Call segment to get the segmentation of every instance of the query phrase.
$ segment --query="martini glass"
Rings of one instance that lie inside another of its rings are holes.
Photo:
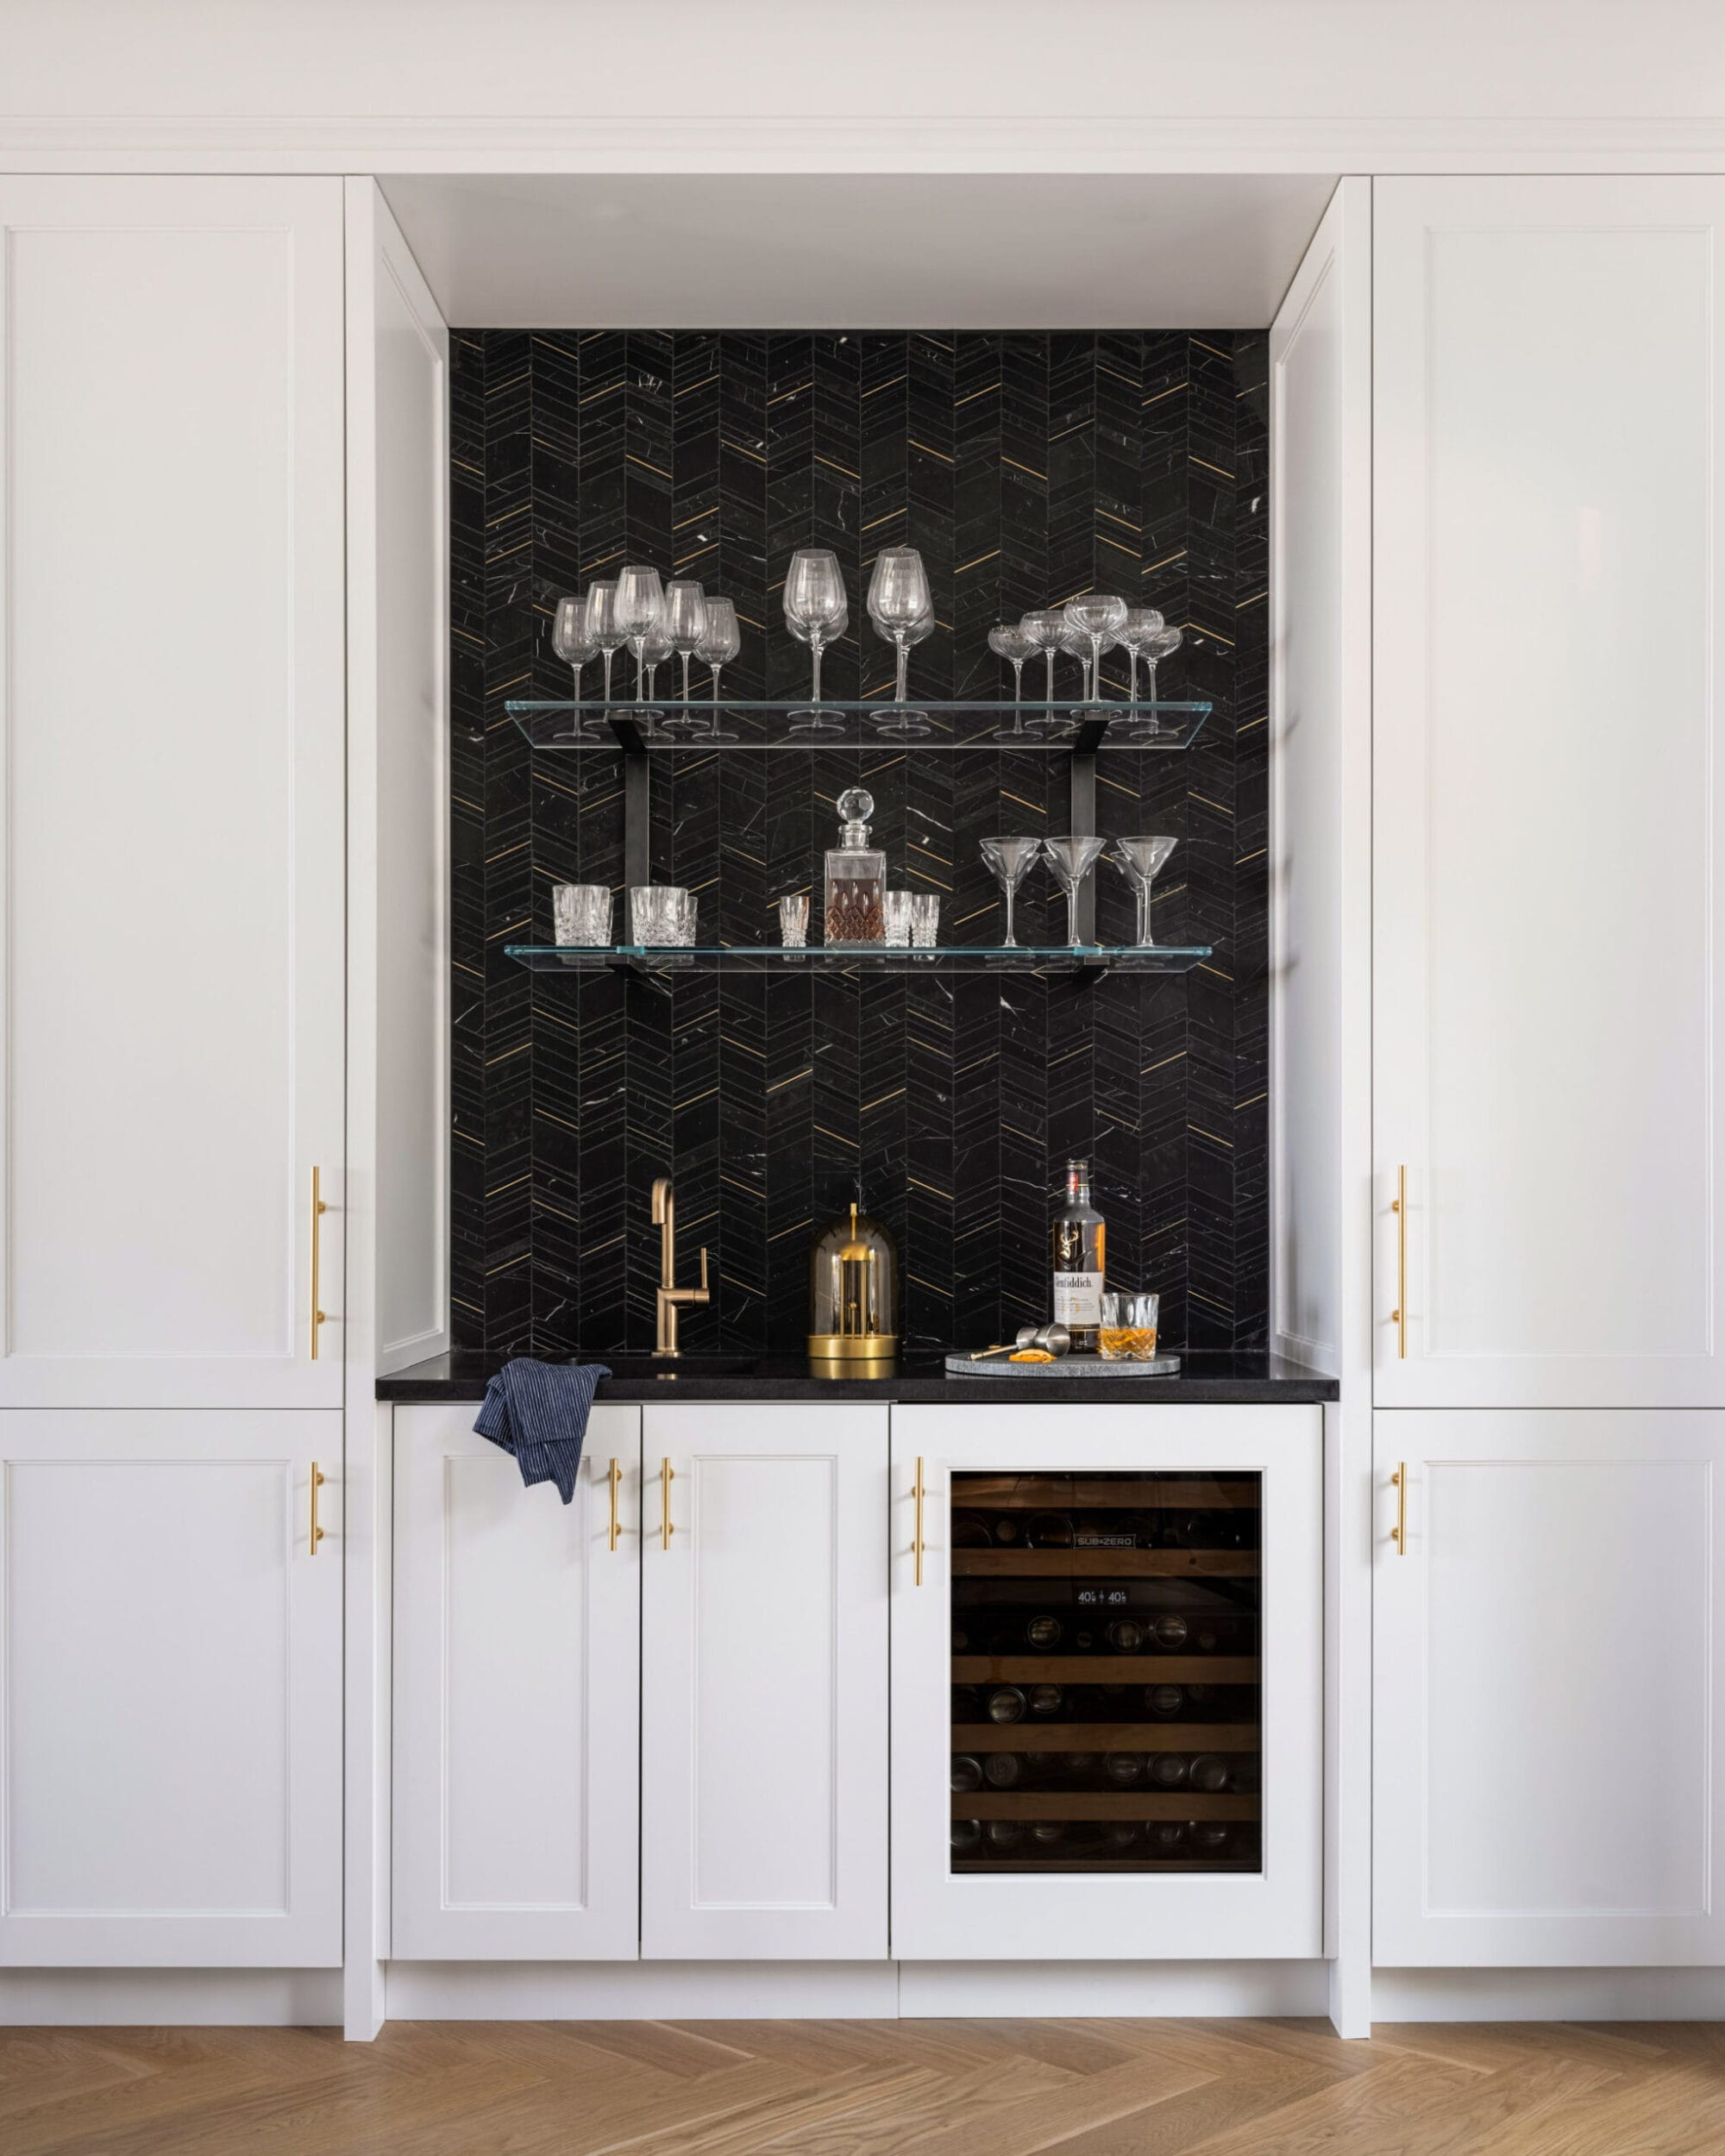
[[[1183,632],[1177,627],[1165,626],[1150,639],[1145,648],[1148,687],[1148,702],[1152,707],[1148,717],[1133,728],[1130,738],[1136,740],[1150,739],[1163,730],[1153,709],[1157,695],[1157,674],[1160,662],[1180,648],[1183,642]]]
[[[1124,874],[1138,897],[1138,946],[1147,949],[1155,947],[1151,926],[1151,902],[1153,881],[1178,843],[1175,837],[1151,836],[1117,838],[1110,860]]]
[[[1027,837],[985,837],[981,842],[980,851],[1003,890],[1005,904],[1005,932],[1001,941],[1001,948],[1019,948],[1013,931],[1013,903],[1015,893],[1040,852],[1040,840]]]
[[[1101,854],[1106,842],[1102,837],[1088,836],[1046,837],[1042,843],[1046,857],[1068,900],[1068,943],[1075,949],[1083,948],[1077,929],[1076,912],[1082,885]]]
[[[1044,701],[1051,705],[1055,699],[1055,658],[1062,649],[1065,629],[1063,615],[1057,609],[1029,611],[1021,618],[1019,626],[1031,642],[1032,650],[1044,654],[1046,665]]]
[[[584,597],[563,597],[557,601],[550,642],[555,655],[572,667],[574,699],[580,705],[581,676],[586,664],[597,655],[599,648],[586,628],[586,603]],[[578,711],[574,718],[569,739],[579,740],[593,738],[586,733],[584,716]]]
[[[1022,713],[1022,667],[1037,648],[1021,624],[1000,624],[990,629],[988,634],[988,647],[996,656],[1004,659],[1013,667],[1015,680],[1013,736],[1022,737],[1025,732]]]

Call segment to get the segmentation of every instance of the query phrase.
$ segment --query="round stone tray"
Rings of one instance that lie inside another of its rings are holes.
[[[1181,1369],[1179,1356],[1160,1356],[1148,1361],[1116,1361],[1089,1355],[1068,1355],[1048,1363],[1015,1363],[1003,1356],[976,1362],[966,1356],[955,1354],[946,1357],[945,1368],[948,1376],[1008,1376],[1015,1378],[1107,1379],[1143,1378],[1175,1375]]]

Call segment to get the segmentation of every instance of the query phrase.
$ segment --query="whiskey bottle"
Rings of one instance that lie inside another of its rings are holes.
[[[1074,1352],[1097,1352],[1105,1267],[1106,1225],[1091,1203],[1088,1163],[1078,1159],[1068,1162],[1066,1195],[1054,1222],[1052,1235],[1053,1318],[1069,1327]]]

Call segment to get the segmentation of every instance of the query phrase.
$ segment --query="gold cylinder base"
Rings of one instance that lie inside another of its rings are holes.
[[[840,1379],[852,1379],[893,1376],[895,1371],[899,1344],[897,1336],[808,1335],[806,1338],[812,1376]]]

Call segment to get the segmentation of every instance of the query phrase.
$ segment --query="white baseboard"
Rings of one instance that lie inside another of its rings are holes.
[[[1322,1960],[1273,1961],[1050,1963],[996,1962],[901,1963],[899,2012],[901,2017],[1214,2017],[1261,2015],[1322,2015],[1327,2011],[1327,1966]]]
[[[342,2021],[341,1970],[65,1969],[0,1970],[0,2026],[339,2026]]]
[[[393,1961],[387,1966],[386,2011],[390,2020],[893,2019],[898,2015],[898,1971],[893,1963],[697,1962],[559,1963]]]
[[[1371,1996],[1373,2023],[1407,2021],[1725,2021],[1725,1968],[1377,1969],[1372,1973]]]

